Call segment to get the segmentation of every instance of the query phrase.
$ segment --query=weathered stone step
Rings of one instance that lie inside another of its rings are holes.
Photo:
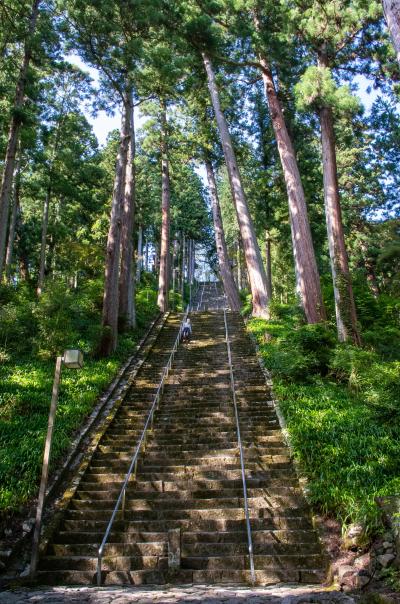
[[[128,530],[121,532],[112,531],[109,536],[109,543],[137,544],[141,546],[148,543],[151,545],[154,543],[158,544],[163,543],[167,543],[168,539],[168,532],[130,531]],[[57,533],[55,545],[68,544],[95,544],[99,545],[103,539],[104,531],[61,531]]]
[[[141,571],[119,572],[103,572],[103,585],[161,585],[169,583],[176,584],[216,584],[251,583],[250,571],[246,570],[199,571],[183,570],[172,573],[167,571],[143,570]],[[296,571],[290,571],[278,568],[274,570],[256,570],[256,584],[261,585],[272,585],[283,582],[308,584],[313,583],[319,583],[324,581],[324,575],[320,570]],[[70,585],[88,585],[96,583],[96,573],[92,571],[75,571],[68,571],[38,572],[38,581],[44,585],[57,585],[61,584]]]
[[[313,569],[323,565],[321,556],[313,554],[303,556],[294,554],[295,555],[254,555],[254,564],[256,569],[264,570],[270,568],[283,568],[286,570]],[[238,569],[242,568],[245,569],[249,567],[248,556],[244,555],[227,555],[215,556],[209,555],[207,556],[198,556],[182,557],[182,568],[187,569],[204,570],[208,569],[213,571],[234,568]]]
[[[199,510],[213,508],[220,508],[226,510],[233,508],[238,508],[243,509],[244,505],[243,497],[232,496],[224,498],[223,494],[210,498],[179,499],[175,497],[170,492],[169,497],[147,498],[136,498],[128,497],[125,504],[125,510]],[[253,497],[249,494],[248,499],[249,507],[253,510],[257,509],[262,510],[268,509],[269,511],[280,509],[284,506],[298,509],[307,507],[304,498],[299,495],[275,497],[263,496]],[[112,508],[116,500],[110,497],[109,499],[96,499],[92,498],[88,499],[74,498],[71,504],[71,509],[82,510],[102,510]]]
[[[182,557],[181,564],[182,570],[209,570],[213,571],[234,569],[241,570],[248,568],[248,560],[246,555],[224,555],[222,556],[204,556]],[[168,558],[164,556],[105,556],[102,561],[102,570],[107,571],[124,571],[148,569],[168,570]],[[266,556],[254,555],[254,561],[256,569],[265,570],[281,568],[299,571],[304,570],[312,570],[323,564],[321,557],[312,554],[307,557],[294,555]],[[42,559],[39,569],[45,568],[49,570],[73,570],[77,569],[85,571],[97,569],[97,556],[47,556]]]
[[[102,567],[105,571],[110,570],[142,570],[143,568],[150,569],[168,569],[168,558],[165,556],[159,556],[104,556],[102,563]],[[79,570],[84,571],[97,569],[97,557],[93,556],[46,556],[41,560],[39,568],[51,570]]]
[[[197,490],[178,489],[162,491],[156,488],[149,490],[137,490],[133,484],[127,489],[126,496],[130,499],[144,499],[148,501],[153,500],[161,501],[172,498],[176,501],[207,499],[214,497],[230,498],[243,497],[243,489],[241,485],[236,488],[220,488]],[[280,505],[289,501],[289,498],[297,497],[302,500],[303,496],[299,489],[281,487],[273,489],[251,488],[247,488],[247,495],[251,498],[263,498],[266,502],[278,500]],[[115,501],[120,492],[120,489],[108,488],[101,490],[84,490],[80,487],[74,498],[85,500],[106,500]],[[149,487],[153,486],[150,482]],[[283,498],[282,502],[279,498]]]
[[[233,480],[241,478],[241,469],[230,470],[225,468],[212,470],[206,470],[198,471],[194,468],[187,467],[187,470],[177,473],[173,471],[169,472],[165,471],[158,472],[141,469],[140,474],[138,477],[141,481],[159,481],[170,482],[175,480],[184,478],[198,480]],[[297,478],[294,471],[291,467],[287,469],[277,469],[269,468],[268,470],[250,471],[246,471],[246,479],[252,478],[267,481],[271,479],[278,479],[287,484],[287,480]],[[85,482],[114,482],[122,484],[126,476],[126,472],[118,473],[100,472],[102,471],[95,472],[90,469],[85,475]]]
[[[126,508],[124,517],[127,521],[142,520],[183,520],[187,519],[208,520],[212,520],[216,518],[223,518],[227,520],[241,520],[245,517],[243,507],[223,508],[217,506],[203,509],[195,508],[177,509],[162,509],[160,504],[155,509],[133,510]],[[79,500],[74,500],[71,506],[66,513],[66,518],[72,520],[78,520],[84,515],[85,519],[100,520],[108,520],[113,512],[113,506],[108,508],[98,509],[88,509],[83,506],[76,506]],[[288,508],[278,510],[266,509],[249,509],[249,516],[251,520],[282,518],[288,517],[293,518],[301,518],[304,514],[304,508]],[[122,519],[122,512],[118,512],[118,517]]]
[[[239,520],[226,519],[219,517],[212,519],[200,519],[192,518],[188,519],[136,520],[121,520],[119,514],[113,526],[114,531],[132,532],[158,532],[167,531],[173,528],[179,528],[183,531],[211,531],[215,532],[238,531],[242,532],[246,530],[244,518]],[[311,520],[304,515],[300,517],[278,517],[258,519],[253,519],[251,523],[252,531],[301,530],[308,530],[313,531]],[[110,517],[97,520],[85,517],[78,513],[73,519],[65,518],[62,529],[71,532],[100,531],[104,535]]]
[[[232,489],[242,489],[242,478],[229,480],[219,479],[213,479],[207,480],[201,479],[195,480],[191,479],[161,480],[142,481],[139,476],[137,480],[132,479],[129,483],[128,489],[136,489],[139,491],[156,491],[160,492],[177,491],[191,491],[204,489],[209,490]],[[287,479],[282,483],[281,478],[263,480],[261,479],[247,478],[247,488],[260,488],[265,489],[269,493],[284,493],[291,489],[298,486],[298,481],[295,476],[291,479]],[[102,482],[98,480],[90,482],[83,480],[80,484],[80,489],[85,491],[114,490],[120,490],[122,483],[121,481],[116,481]]]
[[[104,553],[105,557],[113,556],[134,557],[142,556],[147,557],[163,557],[168,556],[168,544],[166,540],[163,542],[127,543],[125,542],[115,543],[110,540],[105,546]],[[60,557],[92,557],[97,555],[102,536],[99,535],[99,541],[78,543],[55,543],[50,546],[48,555]]]

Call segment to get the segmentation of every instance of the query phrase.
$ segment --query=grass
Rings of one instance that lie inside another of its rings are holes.
[[[375,501],[375,496],[400,493],[400,362],[393,359],[397,344],[394,340],[387,360],[370,347],[362,349],[336,343],[333,330],[328,326],[310,326],[302,324],[298,314],[289,307],[281,307],[271,322],[252,318],[248,323],[248,329],[256,337],[265,366],[272,372],[275,393],[288,427],[294,454],[308,482],[310,500],[315,510],[334,516],[343,523],[362,522],[370,532],[380,524],[379,514]]]

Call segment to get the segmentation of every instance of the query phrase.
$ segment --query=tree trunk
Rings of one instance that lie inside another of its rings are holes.
[[[138,235],[137,255],[136,276],[136,283],[140,282],[143,260],[143,229],[141,225],[139,226]]]
[[[397,59],[400,64],[400,0],[382,0],[383,8],[389,31],[391,35],[396,54]]]
[[[10,281],[12,270],[13,256],[17,222],[20,210],[20,154],[18,156],[15,167],[13,183],[13,198],[12,211],[10,221],[6,254],[5,267],[6,280]]]
[[[184,304],[184,300],[185,280],[185,276],[186,256],[187,244],[186,240],[185,233],[182,232],[182,245],[181,272],[181,291],[182,305]]]
[[[4,264],[8,222],[10,199],[15,165],[15,161],[20,129],[22,121],[22,111],[25,101],[24,96],[28,70],[32,54],[32,38],[35,30],[39,9],[40,0],[33,0],[27,35],[25,42],[24,54],[16,87],[16,91],[12,114],[9,129],[5,159],[3,169],[0,191],[0,280],[1,280]]]
[[[119,299],[118,324],[120,331],[136,327],[135,299],[134,298],[134,270],[133,245],[135,210],[135,143],[134,112],[132,96],[132,91],[127,91],[125,99],[125,106],[124,111],[126,116],[127,126],[127,147],[126,154],[121,223],[121,260],[119,280]]]
[[[169,237],[170,215],[170,192],[169,169],[167,134],[166,102],[163,101],[161,118],[162,122],[161,127],[161,149],[162,189],[162,200],[161,204],[162,214],[161,237],[160,260],[159,279],[158,298],[157,302],[161,312],[166,312],[168,308],[169,282]]]
[[[223,149],[234,203],[243,244],[246,263],[249,275],[252,296],[253,316],[268,318],[268,298],[265,272],[252,220],[244,193],[239,170],[231,138],[225,117],[220,106],[219,94],[212,65],[208,56],[202,52],[203,60],[208,80],[208,85]]]
[[[268,231],[266,231],[265,238],[266,265],[267,285],[268,295],[271,300],[272,297],[272,274],[271,251],[271,240]]]
[[[228,254],[222,220],[218,195],[214,172],[210,161],[206,159],[205,163],[211,200],[214,229],[217,253],[221,277],[224,289],[230,309],[235,312],[239,312],[241,307],[240,297],[234,279]]]
[[[149,243],[148,238],[146,238],[145,249],[145,271],[148,272],[149,270]]]
[[[239,238],[236,243],[236,257],[237,273],[236,277],[237,287],[240,292],[241,289],[241,262],[240,249],[240,245]]]
[[[196,261],[196,245],[194,240],[191,240],[191,244],[192,248],[191,255],[192,259],[191,264],[191,284],[193,285],[195,279]]]
[[[126,168],[130,135],[130,121],[124,103],[122,110],[121,137],[116,164],[109,230],[108,234],[105,265],[105,277],[102,319],[103,332],[99,348],[99,356],[107,356],[115,351],[117,345],[118,331],[119,286],[119,267],[120,259],[122,210],[124,202]]]
[[[337,170],[334,127],[331,107],[323,107],[320,112],[324,191],[325,210],[330,258],[334,292],[338,339],[342,342],[350,340],[356,345],[360,345],[360,338],[357,326],[357,317],[345,242],[341,211]],[[328,67],[326,55],[321,53],[319,57],[319,63],[324,69]]]
[[[322,297],[319,275],[315,257],[304,192],[297,163],[294,147],[288,132],[280,102],[278,98],[270,67],[265,57],[260,54],[259,59],[262,70],[262,76],[266,95],[285,180],[287,190],[296,279],[296,288],[307,319],[308,323],[316,323],[322,321],[326,318]],[[255,30],[260,31],[258,19],[254,16]]]
[[[42,222],[41,248],[40,255],[39,273],[38,278],[37,291],[37,295],[40,296],[42,292],[43,288],[46,266],[46,245],[48,226],[49,215],[49,211],[51,195],[51,187],[49,186],[46,191],[46,195],[43,207]]]

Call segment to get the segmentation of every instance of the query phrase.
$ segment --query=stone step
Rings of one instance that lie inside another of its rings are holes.
[[[103,585],[153,585],[176,584],[232,584],[251,583],[250,571],[246,570],[198,571],[183,570],[171,572],[165,571],[141,570],[143,571],[117,572],[104,572],[102,580]],[[280,583],[301,583],[305,584],[316,583],[322,583],[325,579],[325,574],[319,570],[293,571],[278,568],[269,570],[256,570],[256,584],[261,585],[272,585]],[[89,585],[96,584],[96,573],[92,571],[74,571],[46,571],[38,573],[38,580],[41,585]]]
[[[161,480],[142,481],[139,476],[137,480],[132,478],[128,485],[128,489],[136,489],[139,491],[157,491],[161,492],[176,491],[189,491],[205,489],[210,490],[238,489],[242,490],[242,477],[230,480],[219,479],[201,480],[203,479],[194,480],[190,479],[182,480],[177,479],[169,481]],[[298,488],[298,481],[295,476],[291,479],[286,479],[284,483],[279,479],[271,479],[265,480],[261,479],[247,478],[247,488],[259,488],[266,489],[268,493],[274,493],[285,492],[294,488]],[[114,490],[120,490],[123,481],[108,482],[96,481],[89,482],[84,480],[80,484],[80,489],[85,491]]]
[[[206,499],[214,497],[231,498],[243,498],[243,488],[239,487],[230,489],[220,489],[188,490],[178,489],[160,492],[156,487],[149,490],[137,490],[133,485],[127,489],[126,496],[130,499],[143,499],[147,501],[161,501],[171,499],[175,501],[184,501]],[[283,487],[279,489],[275,488],[274,490],[257,488],[247,488],[247,494],[249,498],[262,498],[264,506],[271,502],[272,506],[276,500],[280,506],[293,500],[296,496],[299,499],[303,499],[303,495],[299,489],[293,489]],[[102,490],[84,490],[80,487],[76,493],[75,498],[85,500],[103,500],[115,501],[120,492],[120,489],[106,488]]]
[[[158,532],[167,531],[174,528],[179,528],[183,531],[211,531],[215,532],[238,531],[242,532],[246,529],[244,519],[235,520],[218,517],[211,519],[188,518],[184,519],[134,520],[122,520],[119,512],[113,526],[114,531],[135,532]],[[299,517],[288,517],[276,516],[272,518],[252,519],[251,523],[252,531],[301,530],[313,530],[310,518],[303,515]],[[90,531],[95,530],[104,533],[108,525],[110,515],[104,519],[86,518],[78,512],[74,519],[66,516],[62,526],[62,531],[77,532]]]
[[[222,508],[217,506],[202,509],[199,507],[195,508],[173,509],[168,508],[164,509],[159,505],[152,509],[146,509],[132,510],[127,506],[125,510],[124,518],[128,521],[142,520],[146,521],[161,520],[212,520],[216,518],[221,518],[227,520],[244,520],[244,511],[243,507]],[[92,507],[77,506],[78,500],[74,500],[66,513],[65,517],[70,520],[78,520],[84,517],[88,520],[109,520],[115,506],[113,506],[96,509]],[[249,514],[250,520],[285,518],[301,518],[304,514],[304,507],[294,508],[287,507],[279,510],[268,509],[250,509]],[[122,519],[122,512],[117,512],[118,519]]]
[[[155,471],[142,469],[138,475],[139,480],[144,481],[157,481],[172,482],[177,479],[202,480],[234,480],[241,479],[241,469],[235,469],[231,470],[224,468],[211,470],[207,469],[201,470],[194,468],[187,467],[186,470],[178,473],[175,471]],[[270,469],[262,470],[248,471],[246,468],[246,479],[254,479],[268,481],[271,479],[278,479],[285,483],[290,479],[296,479],[296,474],[292,468]],[[107,483],[112,482],[121,484],[125,480],[126,472],[116,473],[104,472],[104,469],[97,469],[96,473],[90,469],[85,475],[85,482],[100,482]],[[130,477],[134,482],[134,476]]]
[[[248,556],[237,554],[232,555],[183,556],[181,560],[181,570],[210,570],[215,571],[220,570],[241,569],[245,570],[249,565]],[[324,565],[321,556],[313,554],[303,556],[294,554],[295,555],[254,555],[254,564],[256,569],[263,570],[281,568],[288,570],[312,570]],[[168,556],[137,556],[107,555],[102,558],[102,571],[124,571],[149,569],[168,570]],[[97,570],[97,556],[70,556],[45,556],[40,562],[39,569],[56,570]]]
[[[310,550],[318,546],[318,536],[314,531],[302,530],[278,530],[252,530],[253,545],[292,545],[310,545]],[[208,546],[213,544],[242,543],[247,543],[247,534],[245,530],[238,529],[237,531],[212,531],[182,532],[182,545],[188,545],[204,544]],[[148,543],[153,544],[168,543],[168,532],[156,532],[140,531],[129,528],[123,531],[110,531],[109,542],[113,544],[137,544],[141,546]],[[56,537],[55,544],[100,544],[105,532],[101,530],[96,531],[59,531]]]
[[[248,556],[248,545],[246,536],[243,532],[243,542],[207,543],[183,543],[181,549],[181,555],[187,558],[201,557]],[[168,556],[168,544],[166,540],[162,542],[139,542],[133,543],[119,542],[115,543],[111,539],[105,546],[104,557],[136,557],[140,556],[149,557],[163,557]],[[313,543],[254,543],[253,547],[254,555],[266,557],[287,556],[296,556],[300,558],[319,555],[320,547],[317,541]],[[100,541],[80,543],[55,543],[49,548],[48,555],[60,557],[96,557],[99,549]],[[260,557],[259,561],[264,562]]]
[[[238,508],[243,509],[244,505],[243,497],[229,497],[217,496],[210,498],[180,499],[176,498],[171,492],[168,497],[140,498],[127,497],[125,505],[126,510],[195,510],[199,510],[213,508],[219,508],[226,510],[233,508]],[[255,509],[270,510],[280,509],[284,506],[298,509],[307,507],[304,498],[298,495],[282,497],[268,497],[264,496],[254,497],[248,494],[248,503],[251,510]],[[98,510],[109,509],[113,507],[116,500],[115,498],[103,499],[84,499],[75,497],[72,501],[70,509],[83,510]]]

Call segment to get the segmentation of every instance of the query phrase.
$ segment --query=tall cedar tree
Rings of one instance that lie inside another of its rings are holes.
[[[217,189],[213,167],[210,160],[206,159],[205,164],[211,201],[216,246],[220,272],[221,277],[225,293],[230,307],[232,311],[236,312],[240,311],[241,306],[239,294],[233,275],[225,238]]]
[[[10,200],[12,189],[13,176],[15,168],[16,155],[25,99],[25,90],[30,62],[32,57],[33,41],[39,10],[40,0],[34,0],[32,4],[27,31],[24,43],[23,57],[16,86],[15,99],[13,105],[9,129],[7,145],[0,190],[0,281],[2,276],[5,257]]]
[[[245,258],[252,296],[252,316],[268,318],[268,307],[269,301],[267,293],[266,275],[252,220],[246,199],[232,141],[225,116],[221,108],[218,89],[212,64],[208,55],[203,51],[202,56],[207,76],[209,90],[219,131],[227,169],[233,199],[242,240]]]

